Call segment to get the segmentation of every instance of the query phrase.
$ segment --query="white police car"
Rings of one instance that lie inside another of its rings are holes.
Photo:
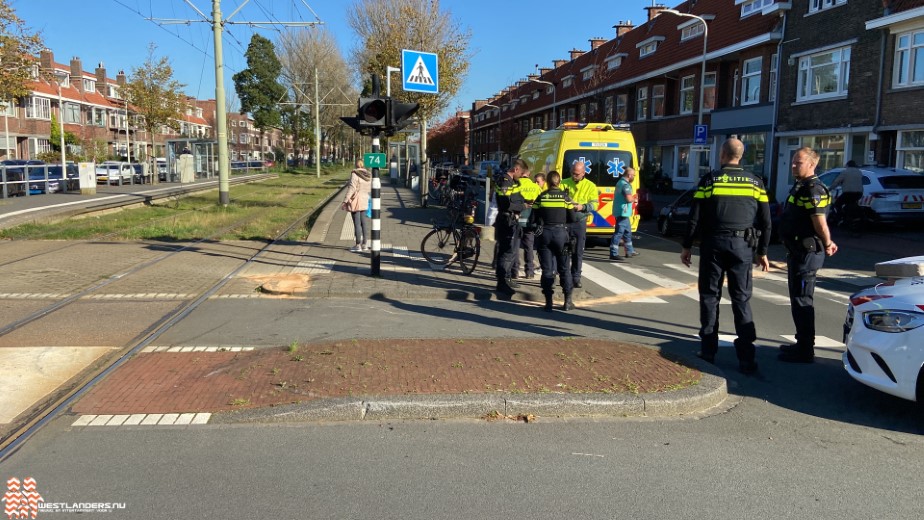
[[[924,257],[913,257],[877,264],[877,275],[893,278],[888,282],[866,289],[851,296],[844,327],[846,350],[842,357],[845,369],[849,375],[861,383],[895,396],[914,401],[924,402]]]

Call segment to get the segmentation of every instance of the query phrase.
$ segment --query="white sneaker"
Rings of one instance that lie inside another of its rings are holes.
[[[363,247],[360,245],[355,245],[348,250],[351,252],[361,252],[363,251]]]

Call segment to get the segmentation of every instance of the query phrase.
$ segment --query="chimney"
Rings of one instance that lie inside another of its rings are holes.
[[[656,4],[644,8],[648,11],[648,21],[652,20],[660,14],[664,10],[668,8],[662,4]]]
[[[83,74],[82,63],[79,57],[71,57],[70,64],[70,75],[72,82],[72,84],[75,83],[77,88],[82,91],[83,87],[83,80],[82,82]]]
[[[635,28],[630,20],[626,20],[626,22],[620,21],[612,27],[616,29],[616,37],[621,38],[630,31]]]
[[[54,69],[54,56],[53,52],[49,49],[44,49],[40,51],[40,68],[46,71],[50,71]]]
[[[540,77],[545,75],[553,70],[554,69],[548,68],[540,68],[539,71],[539,75]]]
[[[96,87],[98,92],[106,96],[108,93],[106,89],[107,85],[107,81],[106,70],[103,62],[99,62],[97,67],[95,71],[96,79]]]
[[[599,37],[594,37],[589,40],[591,47],[591,51],[595,50],[604,44],[607,40],[603,38]]]
[[[558,60],[554,60],[553,63],[554,68],[559,68],[563,66],[567,63],[567,60],[559,59]]]
[[[571,49],[573,50],[569,51],[570,55],[570,60],[574,60],[583,55],[586,52],[576,49]]]
[[[123,86],[127,83],[126,76],[124,70],[120,70],[117,75],[116,78],[116,82],[119,87]]]

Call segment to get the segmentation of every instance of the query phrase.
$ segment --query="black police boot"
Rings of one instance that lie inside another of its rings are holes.
[[[517,291],[506,281],[501,281],[497,283],[496,287],[496,291],[501,294],[507,296],[513,296]]]
[[[563,305],[562,310],[567,311],[574,310],[575,306],[573,302],[571,293],[565,293],[565,300]]]
[[[545,297],[545,302],[544,311],[548,312],[552,312],[553,310],[553,295],[551,294],[546,294]]]

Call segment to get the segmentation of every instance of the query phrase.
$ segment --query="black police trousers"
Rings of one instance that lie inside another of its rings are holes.
[[[579,221],[570,224],[571,235],[575,240],[573,251],[571,253],[571,274],[574,282],[580,282],[582,275],[582,269],[583,257],[586,241],[587,231],[586,218],[580,217]]]
[[[704,356],[715,356],[718,349],[719,317],[719,305],[725,276],[728,275],[728,291],[734,317],[734,324],[737,337],[734,343],[738,359],[741,363],[754,361],[755,351],[756,330],[749,303],[752,292],[752,274],[753,252],[743,237],[724,235],[705,238],[701,245],[698,287],[700,297],[701,349]]]
[[[788,252],[787,263],[788,287],[791,305],[791,310],[796,332],[796,347],[801,353],[813,354],[815,338],[814,293],[817,272],[823,265],[825,257],[825,252],[796,251]]]
[[[544,227],[542,233],[536,238],[541,273],[540,286],[544,295],[552,295],[556,269],[559,275],[561,287],[565,295],[571,294],[573,286],[568,245],[570,240],[570,233],[568,228],[563,226],[550,226]]]
[[[511,272],[514,261],[518,252],[519,240],[521,229],[516,218],[512,215],[506,214],[499,214],[495,223],[495,239],[498,245],[496,253],[495,264],[495,269],[496,279],[498,284],[506,284],[512,273]]]

